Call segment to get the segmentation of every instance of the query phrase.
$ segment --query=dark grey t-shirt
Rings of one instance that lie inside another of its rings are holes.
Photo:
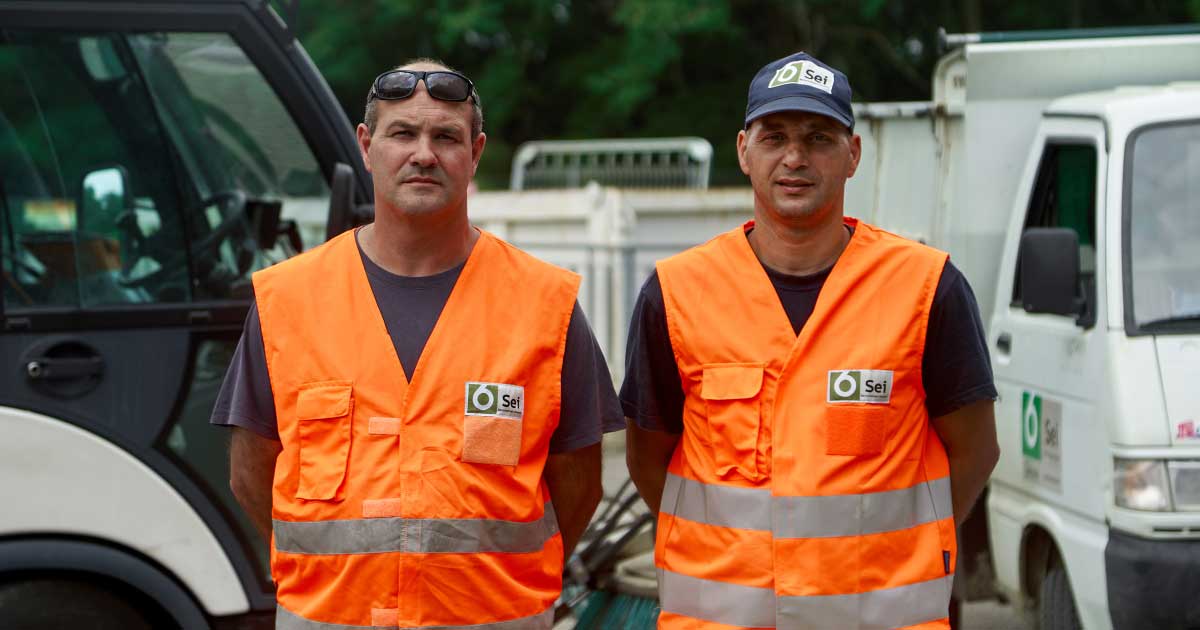
[[[582,311],[576,303],[569,322],[561,381],[562,403],[560,422],[551,439],[550,452],[561,453],[592,445],[600,441],[602,433],[624,429],[623,415],[603,355]],[[372,261],[359,250],[374,296],[407,378],[411,379],[423,348],[462,270],[463,265],[432,276],[410,277],[391,274]],[[216,402],[210,422],[217,425],[243,427],[267,438],[279,440],[273,394],[267,370],[261,327],[256,306],[252,304],[240,339]]]

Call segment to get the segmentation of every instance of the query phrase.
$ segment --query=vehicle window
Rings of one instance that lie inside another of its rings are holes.
[[[1087,309],[1095,309],[1094,298],[1096,263],[1095,232],[1097,165],[1097,152],[1095,147],[1090,145],[1050,143],[1046,147],[1041,159],[1025,220],[1024,229],[1049,227],[1071,228],[1078,235],[1081,285],[1079,289],[1081,296],[1089,296]],[[1011,306],[1020,308],[1022,299],[1018,258]]]
[[[214,33],[53,33],[3,29],[0,34],[0,280],[7,311],[239,299],[250,299],[249,274],[293,253],[286,239],[276,239],[281,216],[319,223],[327,208],[329,194],[314,156],[281,101],[230,35]]]
[[[1128,205],[1126,209],[1129,229],[1127,252],[1132,293],[1132,316],[1137,326],[1159,326],[1162,331],[1187,329],[1188,333],[1200,329],[1200,258],[1195,255],[1195,244],[1200,238],[1200,123],[1192,122],[1149,129],[1133,136],[1130,163],[1127,167]]]

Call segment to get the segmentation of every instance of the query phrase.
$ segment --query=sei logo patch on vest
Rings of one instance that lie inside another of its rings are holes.
[[[889,403],[893,382],[893,370],[863,370],[852,369],[848,370],[832,370],[828,372],[827,403],[862,403],[885,404]]]
[[[767,88],[773,88],[788,84],[800,84],[810,86],[832,94],[834,79],[833,73],[810,61],[794,61],[777,70]]]
[[[523,418],[523,408],[524,390],[523,386],[498,383],[474,382],[466,382],[465,416],[492,416],[519,420]]]

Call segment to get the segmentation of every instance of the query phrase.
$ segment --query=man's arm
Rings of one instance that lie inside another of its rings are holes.
[[[271,510],[272,502],[272,490],[276,459],[283,448],[281,443],[258,435],[251,431],[240,427],[233,427],[230,449],[230,485],[236,499],[265,540],[270,541],[272,526]]]
[[[982,491],[999,458],[1000,453],[995,430],[994,403],[991,399],[977,401],[932,420],[933,427],[943,443],[949,459],[953,506],[956,525],[961,524],[967,517],[974,503]]]
[[[569,558],[575,546],[591,519],[602,496],[601,473],[601,443],[562,453],[552,453],[548,456],[543,475],[553,503],[563,541],[564,559]]]
[[[668,465],[680,438],[678,434],[642,429],[631,419],[627,417],[626,442],[626,462],[632,479],[643,499],[655,515],[659,512]]]

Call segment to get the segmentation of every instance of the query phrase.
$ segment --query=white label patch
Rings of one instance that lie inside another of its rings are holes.
[[[773,88],[783,85],[792,84],[801,84],[810,86],[831,94],[835,79],[832,72],[809,61],[794,61],[777,70],[768,87]]]
[[[893,370],[883,370],[847,369],[828,371],[827,403],[860,403],[889,404],[893,381]]]
[[[524,386],[498,383],[474,382],[467,382],[465,393],[465,415],[472,416],[492,416],[519,420],[523,419],[524,399]]]

